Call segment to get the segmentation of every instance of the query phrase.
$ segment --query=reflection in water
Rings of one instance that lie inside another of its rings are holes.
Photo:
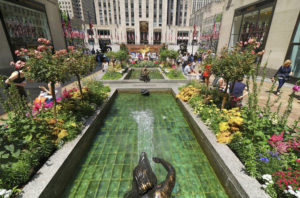
[[[154,146],[153,143],[153,132],[154,118],[153,114],[151,110],[148,109],[144,111],[136,111],[132,112],[132,115],[138,126],[138,152],[136,153],[140,153],[145,152],[148,154],[149,158],[152,159],[153,155]],[[151,160],[150,161],[151,166],[153,166],[153,161]]]

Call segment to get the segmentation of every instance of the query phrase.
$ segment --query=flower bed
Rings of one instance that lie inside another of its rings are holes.
[[[299,127],[297,128],[298,121],[296,121],[294,126],[290,127],[286,125],[286,120],[288,115],[288,111],[282,115],[279,115],[270,111],[268,105],[264,108],[255,107],[256,111],[249,105],[241,108],[225,109],[221,110],[222,95],[219,91],[207,89],[204,85],[194,82],[181,89],[177,97],[191,105],[195,113],[209,126],[215,134],[219,143],[227,143],[228,145],[245,165],[247,173],[255,178],[262,183],[265,190],[271,197],[300,197],[300,141]],[[290,103],[296,92],[292,92],[289,102]],[[287,110],[292,107],[288,104]],[[250,97],[250,102],[253,101]]]
[[[143,61],[136,63],[132,63],[131,62],[130,67],[138,68],[149,67],[147,68],[154,67],[159,67],[159,65],[158,61]]]
[[[169,72],[165,72],[166,76],[170,79],[185,79],[185,77],[182,73],[182,72],[176,69],[171,69],[169,70],[167,71]]]
[[[7,195],[17,191],[16,188],[24,185],[30,178],[42,165],[55,150],[60,148],[65,142],[74,139],[81,131],[86,119],[93,114],[96,108],[101,105],[106,98],[110,89],[106,87],[100,82],[92,81],[86,83],[82,90],[82,97],[79,89],[75,88],[68,90],[64,90],[63,97],[57,99],[57,119],[54,118],[53,103],[37,102],[33,104],[28,104],[20,99],[10,100],[1,100],[3,106],[12,109],[8,114],[8,118],[5,124],[1,126],[0,131],[0,183],[0,189],[1,197],[5,192]],[[18,94],[16,90],[10,90],[10,94],[5,97],[13,97]],[[11,191],[7,191],[2,189],[14,189]],[[11,105],[15,106],[13,110]]]
[[[102,80],[117,80],[121,78],[123,76],[122,73],[118,72],[114,70],[107,70],[105,74],[103,75]]]

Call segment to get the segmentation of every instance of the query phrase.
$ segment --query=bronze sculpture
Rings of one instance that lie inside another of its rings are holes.
[[[140,156],[139,162],[133,171],[133,176],[132,189],[125,194],[124,198],[169,198],[175,185],[176,178],[176,174],[175,170],[171,164],[161,158],[153,157],[153,161],[156,163],[161,163],[168,172],[165,180],[161,183],[157,185],[157,179],[151,168],[149,161],[145,152],[142,152]]]

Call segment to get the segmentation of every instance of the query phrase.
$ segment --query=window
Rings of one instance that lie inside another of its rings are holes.
[[[241,41],[246,41],[250,38],[256,38],[256,40],[262,43],[262,47],[264,46],[268,31],[270,26],[272,15],[274,4],[273,2],[266,4],[267,0],[266,2],[249,7],[242,10],[236,10],[234,18],[231,32],[231,36],[229,46],[233,46],[236,42]]]
[[[167,13],[167,25],[172,25],[173,21],[173,6],[174,0],[168,0],[168,5],[167,10],[168,8]],[[160,8],[160,14],[161,16],[161,12],[162,8]],[[160,15],[160,19],[161,21],[161,17]],[[162,4],[161,1],[160,4]]]
[[[127,34],[127,44],[135,44],[135,32],[131,31],[128,31]]]
[[[159,0],[159,26],[162,26],[162,0]]]
[[[182,43],[186,43],[187,45],[189,37],[189,32],[185,31],[179,31],[177,34],[177,45],[181,44]]]
[[[104,13],[105,25],[108,25],[108,23],[107,16],[108,18],[107,13],[106,6],[106,2],[104,0],[103,5]]]
[[[131,0],[131,25],[134,26],[134,0]]]
[[[129,26],[129,11],[128,4],[128,0],[125,0],[125,10],[126,22],[126,26]]]
[[[119,24],[117,22],[117,15],[116,4],[116,0],[113,0],[114,14],[114,18],[115,24]]]
[[[150,17],[149,16],[149,0],[146,0],[146,18]]]
[[[109,23],[111,24],[112,23],[111,20],[111,9],[110,2],[108,2],[108,7],[109,11],[108,9],[109,15]]]
[[[46,15],[46,13],[43,7],[39,7],[39,5],[31,5],[38,8],[35,9],[23,6],[5,1],[0,1],[0,10],[2,14],[4,22],[3,27],[7,30],[9,39],[12,46],[12,50],[18,49],[22,47],[26,48],[31,47],[38,46],[37,38],[45,38],[51,41],[51,37]],[[27,6],[31,6],[30,4]]]
[[[154,0],[154,4],[153,15],[153,26],[156,27],[157,25],[157,0]]]
[[[100,24],[103,25],[104,25],[103,20],[103,14],[102,5],[100,1],[99,2],[99,10],[100,20]]]
[[[292,38],[292,40],[289,49],[287,58],[288,57],[292,62],[292,68],[293,76],[297,78],[300,78],[300,16],[299,14],[298,20],[295,27],[294,34]]]
[[[142,0],[139,0],[139,17],[142,18]]]

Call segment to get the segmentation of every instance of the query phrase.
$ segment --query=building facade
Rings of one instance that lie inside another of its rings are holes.
[[[203,0],[198,2],[198,4],[199,8],[192,14],[190,19],[190,23],[196,26],[197,32],[197,34],[195,40],[199,45],[201,48],[206,49],[211,49],[215,51],[216,51],[218,43],[219,33],[221,25],[221,22],[223,10],[225,2],[225,0],[217,0],[203,1]]]
[[[96,24],[93,24],[93,35],[89,35],[89,45],[98,46],[99,42],[104,42],[110,44],[119,44],[123,43],[130,44],[160,44],[165,43],[171,45],[176,45],[184,42],[188,44],[192,42],[192,27],[189,23],[190,19],[192,4],[192,0],[106,0],[94,0],[94,4],[96,12]],[[89,25],[85,25],[86,32],[88,33]]]
[[[245,41],[250,38],[254,38],[261,43],[261,50],[265,49],[265,53],[262,58],[262,64],[267,63],[267,76],[273,76],[278,68],[282,65],[285,59],[292,59],[292,70],[294,78],[300,78],[300,30],[299,19],[300,7],[299,0],[246,0],[242,1],[238,0],[226,0],[223,12],[218,47],[218,52],[220,52],[223,46],[232,46],[239,41]]]
[[[16,62],[17,58],[13,52],[21,47],[25,48],[36,47],[38,44],[37,39],[41,37],[49,39],[53,44],[55,49],[61,49],[65,48],[65,43],[62,28],[56,28],[61,26],[61,21],[57,1],[55,0],[38,0],[34,1],[20,0],[0,0],[0,69],[0,73],[8,75],[13,69],[9,64],[11,60]]]

